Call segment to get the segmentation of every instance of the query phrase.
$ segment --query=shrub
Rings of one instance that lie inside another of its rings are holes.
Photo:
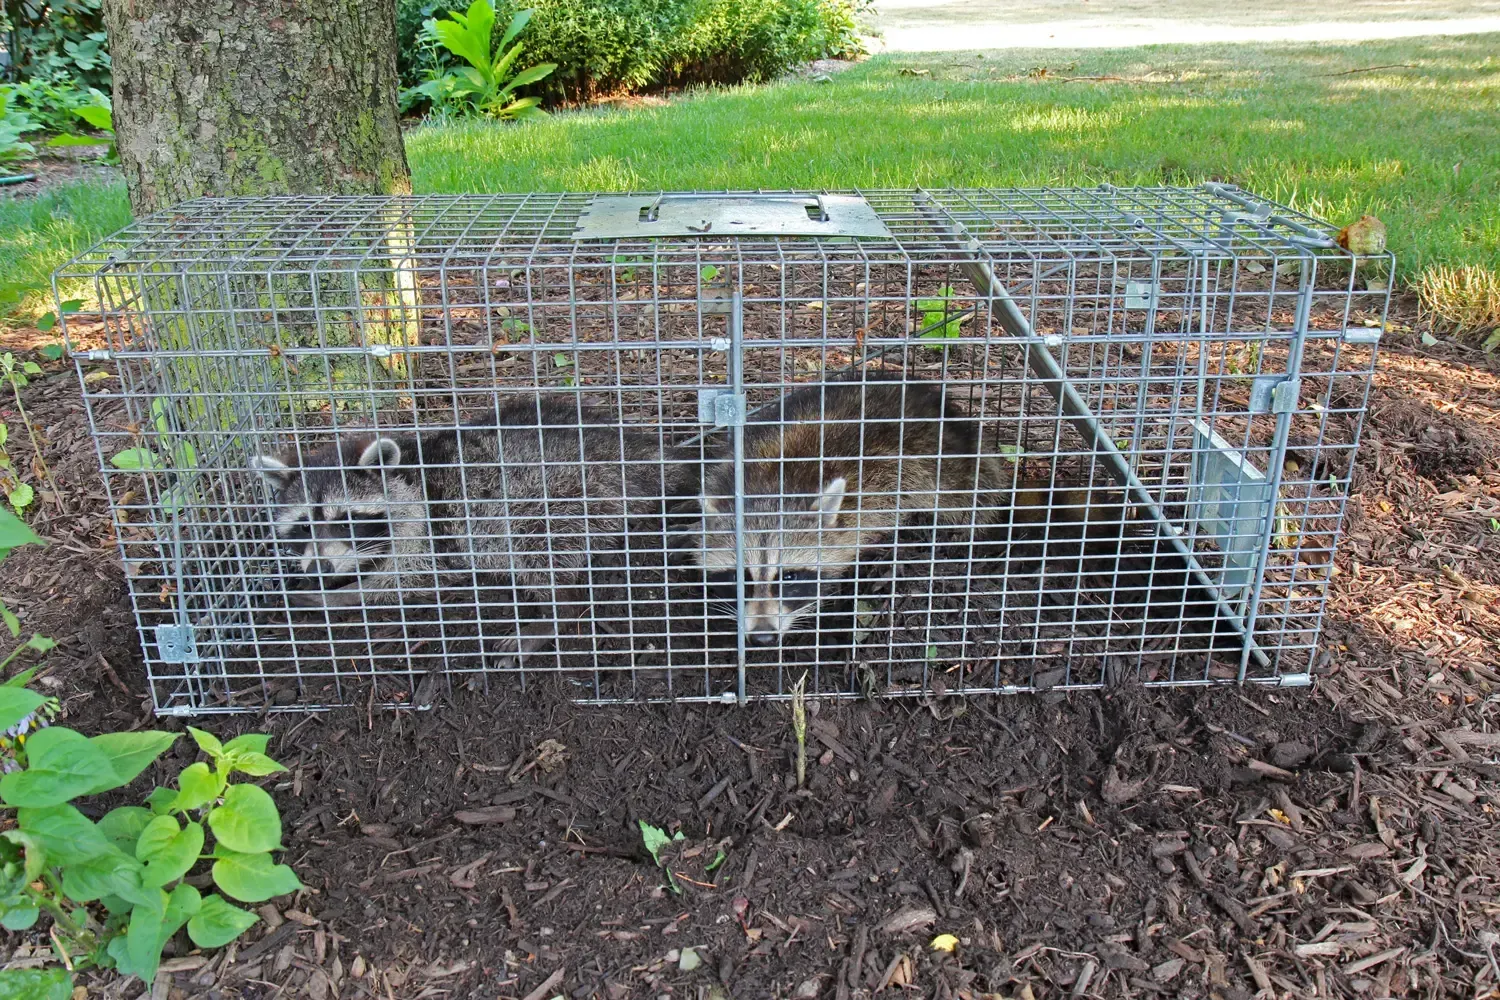
[[[868,7],[868,0],[762,0],[753,4],[735,0],[529,0],[534,16],[525,36],[528,58],[557,63],[559,69],[541,85],[548,95],[579,101],[599,95],[666,85],[768,79],[798,63],[823,56],[850,56],[860,52],[859,19]],[[418,31],[423,20],[450,8],[437,0],[400,0],[399,21],[402,72],[414,84],[432,72],[433,53],[421,49]],[[522,5],[507,0],[497,7],[500,18],[512,16]]]
[[[28,931],[45,912],[52,920],[51,942],[68,969],[111,968],[152,983],[165,945],[183,926],[196,947],[213,948],[232,942],[259,920],[255,914],[229,902],[258,903],[302,888],[292,869],[272,861],[271,852],[281,849],[281,818],[271,796],[256,784],[228,782],[234,772],[259,777],[285,769],[264,754],[268,736],[247,733],[223,745],[210,734],[189,727],[189,732],[214,765],[196,762],[179,773],[176,789],[159,786],[145,798],[146,806],[124,805],[92,821],[69,801],[126,786],[181,736],[155,730],[87,736],[50,723],[58,704],[23,687],[29,671],[0,687],[0,722],[8,734],[0,743],[7,773],[0,781],[0,799],[15,812],[13,825],[0,834],[0,926],[12,931]],[[188,875],[204,867],[218,893],[201,893]],[[0,971],[0,993],[18,996],[14,973]],[[62,970],[52,970],[60,983],[68,979]]]
[[[17,81],[38,80],[57,83],[70,82],[81,88],[110,89],[110,62],[102,11],[102,0],[0,0],[0,24],[7,32],[7,45],[12,63],[11,76]]]
[[[97,89],[83,90],[69,81],[30,80],[9,86],[10,102],[13,108],[24,113],[46,133],[76,133],[81,123],[78,111],[94,107],[109,107],[109,97]]]
[[[497,47],[492,40],[496,14],[490,0],[474,0],[465,13],[454,12],[442,18],[429,18],[423,25],[419,42],[427,48],[441,48],[469,64],[441,73],[432,68],[429,80],[402,93],[403,110],[423,100],[435,108],[454,111],[459,114],[479,114],[498,119],[521,119],[542,116],[539,97],[514,97],[514,90],[547,77],[557,66],[548,62],[517,71],[523,44],[514,40],[525,28],[533,12],[522,9],[513,16]]]

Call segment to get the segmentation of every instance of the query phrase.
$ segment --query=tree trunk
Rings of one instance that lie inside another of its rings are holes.
[[[410,193],[410,175],[398,122],[394,0],[104,0],[113,64],[113,120],[131,204],[138,217],[198,196]]]

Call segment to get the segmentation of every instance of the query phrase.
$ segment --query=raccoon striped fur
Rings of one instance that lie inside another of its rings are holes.
[[[374,436],[329,446],[304,456],[258,456],[253,463],[272,488],[271,520],[277,537],[299,569],[305,589],[288,588],[293,601],[301,606],[337,608],[396,604],[459,589],[471,595],[494,579],[515,589],[538,606],[538,618],[565,619],[587,616],[595,597],[603,607],[620,591],[622,569],[631,550],[654,552],[659,565],[665,556],[665,510],[675,497],[691,498],[699,489],[695,463],[666,452],[659,432],[627,429],[617,413],[586,406],[574,397],[530,397],[506,403],[493,413],[454,430]],[[555,637],[549,621],[530,624],[508,652],[542,648]]]

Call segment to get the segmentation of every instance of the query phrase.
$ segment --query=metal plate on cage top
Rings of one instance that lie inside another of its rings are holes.
[[[741,236],[802,236],[894,238],[887,226],[864,198],[856,195],[809,194],[746,194],[724,195],[694,194],[665,194],[659,195],[595,196],[581,213],[575,235],[577,239],[608,239],[695,236],[711,238]]]

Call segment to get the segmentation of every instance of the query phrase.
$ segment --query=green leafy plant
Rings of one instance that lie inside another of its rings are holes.
[[[35,154],[35,146],[22,138],[25,133],[38,130],[42,126],[21,110],[12,106],[12,88],[0,85],[0,163],[29,158]]]
[[[955,292],[952,286],[945,284],[938,289],[936,298],[919,299],[915,304],[920,317],[919,329],[921,340],[942,340],[961,337],[961,326],[969,317],[960,313],[954,304]]]
[[[684,835],[680,830],[670,837],[664,830],[643,820],[638,820],[644,848],[657,866],[667,873],[668,887],[675,893],[680,893],[681,889],[662,855],[663,850],[670,845],[685,840]]]
[[[52,946],[67,969],[109,968],[153,982],[164,945],[183,927],[197,948],[216,948],[236,939],[259,919],[231,901],[256,904],[303,887],[291,869],[271,858],[281,847],[281,818],[271,795],[255,784],[230,782],[236,773],[258,778],[286,769],[265,754],[269,736],[248,733],[225,743],[198,729],[187,730],[210,761],[193,763],[179,773],[175,788],[157,787],[138,805],[118,806],[93,823],[71,801],[109,791],[131,783],[181,736],[156,730],[88,736],[47,722],[47,700],[24,686],[30,671],[0,687],[0,726],[13,735],[13,754],[0,781],[0,803],[13,812],[14,825],[0,834],[0,927],[27,931],[45,911],[53,921]],[[18,986],[0,971],[0,995]],[[211,883],[219,892],[203,894],[197,886]],[[206,866],[207,879],[193,876]]]
[[[98,102],[73,109],[75,115],[101,134],[97,136],[66,134],[57,136],[48,142],[48,147],[75,146],[92,146],[103,145],[107,147],[103,161],[107,164],[118,163],[118,156],[112,119],[112,107],[107,97],[98,94]]]
[[[807,675],[805,672],[793,687],[791,694],[791,714],[792,726],[797,748],[795,761],[796,773],[796,785],[799,789],[805,784],[806,772],[806,738],[807,722],[805,698],[805,688]]]
[[[0,22],[10,29],[5,39],[14,78],[90,87],[109,88],[111,66],[102,11],[102,0],[5,0],[0,6]]]
[[[11,85],[10,102],[13,108],[24,113],[48,133],[76,133],[83,124],[76,111],[81,108],[93,105],[108,105],[108,96],[95,88],[83,89],[67,79],[60,80],[32,79]]]
[[[14,548],[29,544],[46,544],[30,527],[9,511],[0,506],[0,561],[4,560]],[[13,648],[0,664],[0,674],[24,652],[31,651],[44,654],[55,646],[55,641],[34,632],[25,642]],[[20,621],[7,605],[0,601],[0,617],[12,639],[19,638],[22,630]],[[0,760],[9,759],[16,734],[8,733],[0,739]],[[0,431],[6,431],[6,426],[0,423]],[[0,434],[0,444],[5,439]],[[57,709],[54,702],[51,709]]]
[[[517,72],[516,65],[524,46],[515,40],[531,19],[532,10],[517,11],[496,47],[492,42],[496,15],[490,0],[474,0],[466,12],[451,11],[446,19],[428,18],[422,30],[426,44],[440,46],[469,64],[441,72],[434,69],[431,78],[401,95],[407,109],[424,100],[435,108],[445,108],[461,114],[472,113],[499,119],[525,119],[544,115],[538,96],[516,97],[515,90],[545,78],[556,69],[556,63],[541,63]]]
[[[34,470],[40,479],[51,482],[51,474],[37,444],[37,437],[21,396],[21,389],[28,385],[31,376],[43,374],[41,367],[35,362],[17,360],[12,352],[0,353],[0,373],[11,386],[19,415],[32,445]],[[19,515],[35,501],[35,490],[20,479],[4,446],[9,436],[8,426],[0,424],[4,429],[4,437],[0,439],[0,489],[4,490],[7,500]]]

